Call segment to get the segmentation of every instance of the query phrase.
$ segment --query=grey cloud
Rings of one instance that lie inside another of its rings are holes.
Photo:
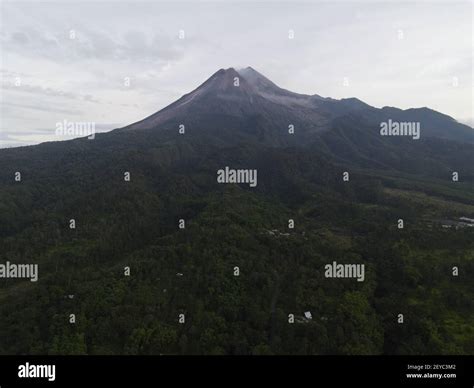
[[[3,37],[1,44],[3,48],[21,55],[38,58],[45,58],[55,62],[72,62],[83,59],[92,59],[114,61],[126,61],[163,63],[180,59],[183,55],[183,45],[169,36],[155,34],[148,36],[139,30],[128,30],[116,36],[84,26],[79,30],[75,31],[76,35],[75,39],[70,39],[68,31],[39,31],[32,27],[28,27],[23,30],[10,32]]]
[[[21,84],[21,86],[15,86],[12,81],[10,84],[5,82],[2,86],[3,89],[17,92],[22,93],[26,93],[46,96],[66,98],[68,99],[79,100],[90,102],[99,103],[100,101],[89,94],[81,94],[55,89],[48,87],[37,86],[35,85]]]
[[[11,41],[16,44],[25,45],[29,43],[29,40],[28,35],[23,32],[16,32],[11,35]]]
[[[51,112],[62,113],[72,115],[80,115],[85,113],[79,110],[73,109],[67,109],[61,108],[54,106],[48,105],[44,105],[40,103],[34,105],[32,104],[26,104],[7,102],[3,102],[2,106],[19,108],[24,109],[29,109],[41,111],[46,112]]]

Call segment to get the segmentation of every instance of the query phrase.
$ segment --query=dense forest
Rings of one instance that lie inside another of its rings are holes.
[[[461,216],[474,216],[474,190],[469,178],[455,182],[440,168],[431,174],[415,175],[401,169],[377,169],[333,160],[312,146],[302,149],[290,147],[279,148],[250,145],[207,147],[189,137],[180,142],[156,141],[144,135],[132,141],[128,134],[114,134],[90,143],[86,140],[1,151],[0,236],[2,262],[39,263],[39,282],[3,278],[0,283],[0,354],[453,354],[474,354],[474,227],[443,227],[443,220],[457,221]],[[237,167],[254,166],[259,170],[258,186],[216,183],[216,170],[227,164]],[[366,264],[365,281],[325,278],[324,265],[334,262]],[[14,181],[17,171],[21,171],[21,181]],[[343,180],[344,171],[350,172],[349,180]],[[124,180],[124,172],[130,172],[130,181]],[[70,219],[75,219],[75,229],[70,228]],[[303,317],[310,310],[313,319]]]

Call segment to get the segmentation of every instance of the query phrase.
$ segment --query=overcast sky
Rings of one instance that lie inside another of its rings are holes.
[[[0,148],[60,139],[55,135],[56,123],[65,121],[95,122],[97,131],[105,131],[137,121],[159,110],[198,86],[219,68],[252,66],[280,86],[296,92],[337,98],[356,97],[376,107],[389,105],[403,108],[428,106],[472,125],[473,115],[473,6],[471,1],[379,2],[285,2],[214,1],[208,2],[154,2],[116,1],[46,2],[2,1],[1,6],[1,101]],[[294,38],[289,40],[289,30],[294,30]],[[184,31],[184,39],[180,39],[180,30]]]

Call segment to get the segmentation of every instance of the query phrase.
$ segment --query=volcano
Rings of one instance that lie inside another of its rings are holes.
[[[296,142],[302,144],[310,140],[312,135],[331,130],[337,118],[348,117],[355,121],[366,121],[367,129],[378,129],[378,123],[391,119],[407,122],[420,122],[423,129],[423,137],[435,137],[474,143],[474,131],[469,127],[459,123],[450,117],[426,108],[404,110],[387,107],[377,109],[355,98],[337,100],[316,95],[299,94],[281,88],[251,67],[238,70],[231,68],[219,70],[197,88],[158,112],[138,122],[123,128],[123,130],[157,129],[176,128],[180,123],[200,131],[205,131],[207,122],[217,118],[229,121],[220,123],[223,128],[236,122],[241,125],[254,126],[253,130],[270,143],[288,144],[289,139],[284,133],[290,124],[295,126]]]
[[[284,90],[252,68],[220,70],[192,92],[137,123],[92,137],[0,150],[0,243],[4,260],[16,265],[38,265],[38,282],[22,278],[6,279],[0,285],[0,354],[424,354],[473,354],[474,337],[466,328],[472,324],[474,230],[457,220],[474,218],[474,152],[473,129],[429,108],[400,109],[389,107],[379,109],[354,98],[337,100],[316,95],[306,95]],[[361,270],[356,282],[348,276],[325,276],[325,268],[332,263]],[[303,318],[310,310],[312,319]]]
[[[32,155],[46,151],[47,155],[40,158],[41,162],[48,160],[54,154],[60,155],[78,148],[85,152],[116,154],[117,150],[129,152],[137,151],[144,152],[151,148],[159,147],[160,151],[153,157],[162,160],[179,160],[185,152],[204,155],[210,148],[230,148],[242,145],[257,147],[281,149],[295,147],[328,159],[334,163],[360,168],[397,171],[435,177],[445,177],[453,171],[463,170],[467,179],[473,176],[474,156],[474,130],[446,115],[427,108],[400,109],[391,107],[375,108],[355,98],[338,99],[295,93],[281,88],[251,67],[237,70],[232,68],[219,70],[197,88],[166,107],[140,121],[104,134],[98,134],[95,142],[88,142],[84,139],[58,143],[47,143],[34,147],[3,150],[0,156],[7,159],[26,153],[26,163],[33,159]],[[382,129],[390,123],[402,128],[408,125],[418,129],[416,136],[384,136]]]

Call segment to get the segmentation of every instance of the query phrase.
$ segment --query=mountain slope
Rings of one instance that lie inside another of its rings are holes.
[[[284,90],[250,67],[237,71],[232,68],[220,70],[196,89],[160,111],[139,122],[123,128],[128,130],[160,128],[178,124],[187,121],[195,125],[206,126],[205,118],[211,115],[218,115],[234,117],[261,117],[268,124],[279,122],[280,132],[285,130],[288,124],[294,124],[302,135],[330,129],[332,119],[349,114],[358,116],[362,119],[367,120],[367,124],[379,129],[379,123],[390,118],[394,121],[421,122],[422,137],[434,137],[474,143],[474,132],[471,128],[457,122],[450,117],[425,108],[403,110],[386,107],[379,109],[370,106],[355,98],[336,100],[315,95],[310,96]]]
[[[455,223],[461,216],[474,217],[472,144],[461,141],[463,128],[454,123],[451,135],[459,141],[427,136],[419,140],[380,137],[378,123],[391,117],[394,112],[410,119],[420,112],[376,109],[356,99],[336,100],[297,94],[280,88],[252,69],[219,71],[197,89],[141,122],[87,139],[0,150],[0,238],[2,262],[39,264],[39,281],[34,283],[21,279],[0,279],[0,354],[474,354],[473,310],[474,228],[443,228],[444,219]],[[365,264],[365,282],[325,278],[324,266],[331,262]],[[215,172],[226,167],[258,170],[258,185],[218,183]],[[448,119],[435,112],[422,112],[440,132]],[[450,180],[453,169],[460,172],[460,182]],[[313,319],[307,322],[302,316],[304,311],[312,311]],[[398,313],[405,314],[405,325],[396,323]],[[452,266],[459,266],[461,276],[452,277]],[[184,136],[177,131],[180,123],[186,124]],[[288,124],[295,125],[295,134],[288,134]],[[185,314],[185,324],[178,323],[178,314]],[[295,314],[295,324],[289,324],[289,314]],[[342,180],[344,171],[351,173],[348,181]],[[399,218],[406,224],[402,230],[397,226]],[[76,323],[70,324],[70,314],[76,314]],[[21,172],[21,181],[15,181],[15,172]],[[74,219],[77,227],[70,229],[70,219]],[[185,229],[179,228],[180,220],[185,220]]]

